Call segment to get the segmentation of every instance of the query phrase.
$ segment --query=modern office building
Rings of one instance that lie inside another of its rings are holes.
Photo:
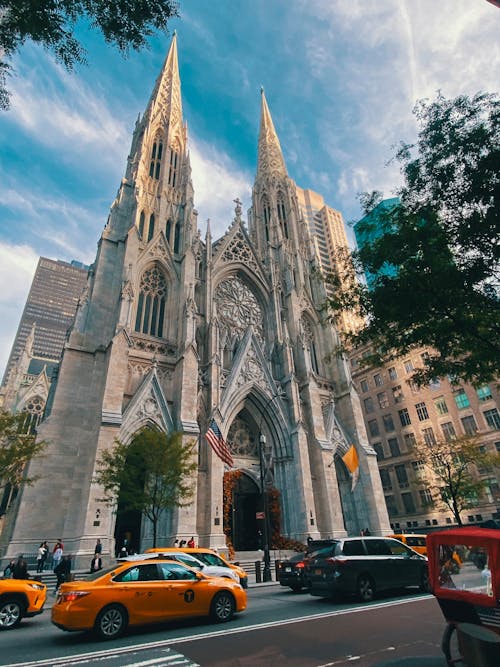
[[[301,212],[307,224],[320,269],[325,276],[334,273],[342,274],[344,270],[344,263],[348,261],[349,247],[344,219],[341,212],[325,204],[324,199],[321,195],[309,189],[304,189],[297,187],[297,198]],[[340,332],[349,332],[358,329],[362,322],[354,313],[345,311],[335,315],[335,323]],[[327,295],[331,297],[335,288],[327,282],[325,286]]]
[[[86,284],[88,267],[76,261],[69,263],[41,257],[36,269],[7,364],[2,383],[2,388],[6,385],[9,375],[26,346],[35,326],[33,339],[31,345],[32,357],[39,359],[47,359],[49,363],[57,362],[60,358],[68,330],[73,322],[79,299]]]

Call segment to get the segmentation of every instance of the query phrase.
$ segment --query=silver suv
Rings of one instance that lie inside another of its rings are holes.
[[[307,584],[312,595],[331,598],[340,593],[355,594],[362,601],[371,601],[379,591],[414,586],[427,593],[429,589],[429,580],[427,558],[395,539],[379,537],[354,537],[335,540],[332,544],[316,551],[308,561],[306,574]]]

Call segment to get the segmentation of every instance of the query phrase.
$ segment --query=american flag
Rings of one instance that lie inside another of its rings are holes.
[[[233,459],[230,451],[226,443],[214,418],[212,419],[208,430],[205,437],[212,447],[217,456],[227,465],[231,468],[234,467]]]

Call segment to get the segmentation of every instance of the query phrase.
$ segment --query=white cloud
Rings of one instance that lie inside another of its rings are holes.
[[[0,329],[0,379],[3,374],[29,291],[39,257],[38,253],[31,247],[27,245],[15,245],[0,241],[0,284],[2,288],[0,298],[0,321],[2,325]]]
[[[199,214],[198,224],[203,235],[205,228],[205,222],[208,217],[211,221],[211,229],[214,239],[222,236],[230,225],[234,215],[235,205],[233,201],[238,196],[243,203],[244,212],[249,207],[251,198],[251,185],[253,178],[250,174],[243,172],[232,158],[220,150],[213,144],[208,143],[196,138],[190,138],[190,154],[192,170],[192,177],[195,194],[195,204]]]

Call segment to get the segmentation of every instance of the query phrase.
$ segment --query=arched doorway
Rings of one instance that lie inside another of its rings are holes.
[[[237,479],[234,484],[232,492],[232,501],[229,510],[230,521],[229,532],[229,536],[236,551],[254,551],[262,546],[259,534],[260,524],[263,522],[257,518],[258,513],[262,511],[262,500],[259,488],[253,479],[248,475],[243,473]]]

